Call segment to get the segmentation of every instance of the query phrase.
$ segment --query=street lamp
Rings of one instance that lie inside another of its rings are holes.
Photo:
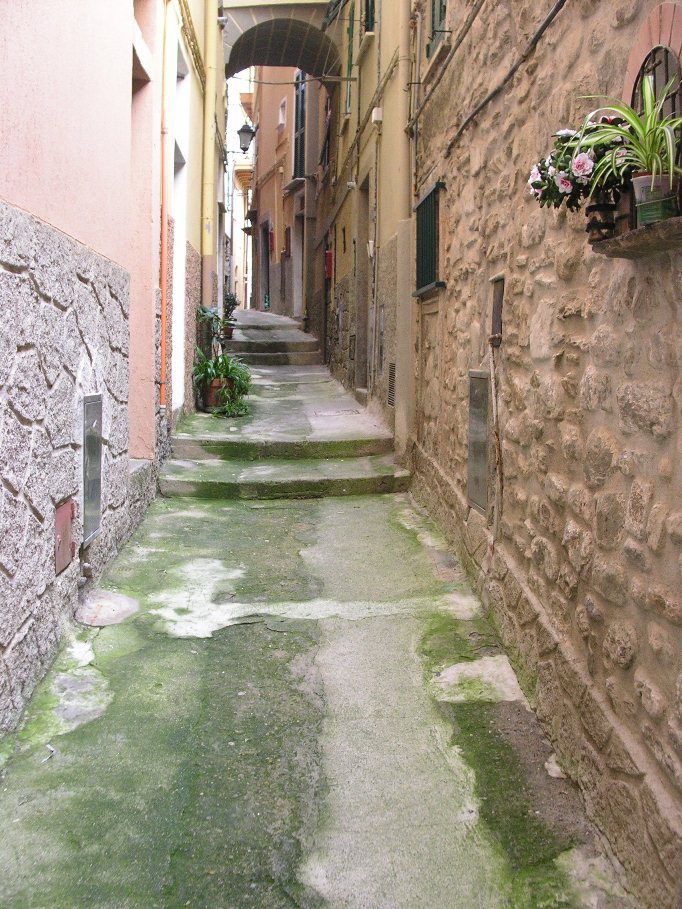
[[[248,122],[245,122],[243,126],[238,130],[239,144],[242,152],[246,153],[249,148],[256,131]]]

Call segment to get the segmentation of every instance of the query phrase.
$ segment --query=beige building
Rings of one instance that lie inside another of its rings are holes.
[[[300,319],[304,313],[303,292],[305,203],[305,142],[314,140],[314,134],[306,133],[306,94],[310,88],[317,92],[317,85],[311,85],[302,71],[288,67],[269,67],[257,66],[255,70],[251,115],[256,129],[254,159],[252,239],[253,243],[253,307]]]

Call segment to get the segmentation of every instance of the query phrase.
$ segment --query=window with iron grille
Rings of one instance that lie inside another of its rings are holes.
[[[302,178],[305,173],[305,75],[299,71],[295,77],[295,106],[294,129],[294,153],[293,178]]]
[[[355,5],[351,4],[348,15],[348,28],[347,32],[348,42],[348,48],[346,74],[347,80],[345,94],[345,113],[350,112],[351,102],[351,90],[352,84],[350,80],[352,76],[353,58],[354,23]]]
[[[426,51],[427,59],[431,57],[441,40],[445,26],[447,6],[446,0],[430,0],[430,33],[427,44]]]
[[[439,236],[439,195],[445,184],[438,181],[421,200],[416,207],[416,286],[415,297],[435,287],[443,287],[444,283],[438,280]]]
[[[364,32],[374,32],[375,18],[375,0],[364,0],[363,20],[362,23]]]

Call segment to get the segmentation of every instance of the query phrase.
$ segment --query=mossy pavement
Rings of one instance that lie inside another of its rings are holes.
[[[37,690],[21,728],[0,744],[0,908],[8,909],[173,909],[186,906],[210,909],[579,909],[632,907],[602,854],[569,782],[548,776],[542,764],[551,756],[489,624],[438,531],[405,494],[249,502],[216,498],[159,498],[100,584],[133,601],[138,610],[118,625],[71,630],[59,660]],[[464,663],[468,671],[451,684],[449,673]]]

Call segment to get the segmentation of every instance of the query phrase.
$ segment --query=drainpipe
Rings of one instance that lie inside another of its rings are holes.
[[[412,253],[411,230],[412,203],[411,144],[410,138],[404,127],[410,120],[411,82],[411,0],[400,0],[399,19],[399,54],[398,75],[401,103],[399,136],[396,149],[398,209],[399,213],[397,244],[398,251],[397,270],[396,357],[395,441],[398,460],[405,463],[409,456],[409,440],[414,424],[414,389],[412,352],[414,347],[413,309],[411,296],[412,278]]]
[[[204,99],[203,138],[202,207],[202,239],[201,243],[202,265],[202,304],[206,307],[211,307],[213,300],[213,283],[215,243],[215,225],[214,221],[215,201],[215,118],[216,96],[216,25],[218,14],[217,0],[205,0],[205,63],[206,81]]]
[[[410,120],[410,100],[411,62],[410,49],[411,27],[411,0],[401,0],[399,15],[399,55],[398,78],[402,102],[400,138],[397,150],[397,169],[400,219],[411,219],[412,198],[411,192],[410,157],[411,150],[409,137],[401,126]]]
[[[161,224],[160,239],[160,270],[159,277],[161,304],[160,357],[160,381],[159,400],[162,407],[166,405],[166,353],[167,305],[168,229],[166,162],[166,141],[167,131],[166,114],[167,25],[169,8],[171,0],[165,0],[163,14],[162,61],[161,84],[161,124],[160,147],[160,194],[161,198],[160,213]]]

